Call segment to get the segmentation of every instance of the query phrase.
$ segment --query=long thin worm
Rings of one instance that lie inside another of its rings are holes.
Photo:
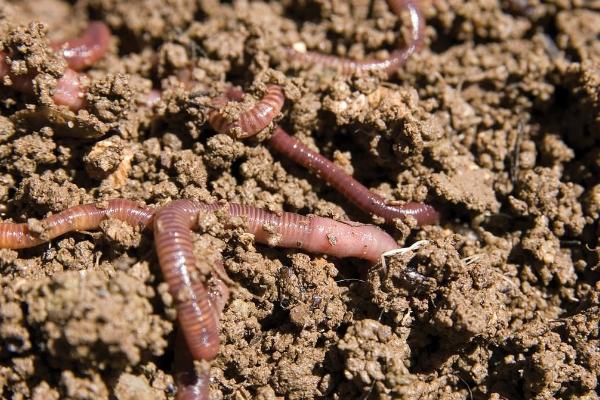
[[[243,96],[243,92],[236,88],[231,87],[223,94],[213,99],[210,105],[215,108],[209,115],[209,122],[214,129],[221,133],[224,133],[238,139],[243,139],[253,136],[268,126],[276,115],[280,112],[285,99],[281,89],[278,85],[271,84],[267,86],[265,95],[249,110],[244,112],[230,120],[227,115],[222,114],[222,109],[230,101],[240,101]]]
[[[97,229],[103,220],[112,219],[117,219],[142,228],[147,227],[153,217],[153,210],[140,206],[135,202],[124,199],[109,200],[106,204],[90,204],[75,206],[46,218],[40,221],[44,231],[40,233],[32,232],[27,223],[0,223],[0,248],[19,249],[33,247],[71,231],[77,231]]]
[[[410,202],[400,205],[390,205],[380,196],[374,193],[351,176],[345,173],[342,169],[320,154],[312,150],[295,138],[290,136],[282,128],[277,128],[268,141],[269,147],[308,169],[322,178],[356,206],[364,211],[384,218],[387,223],[391,223],[394,219],[399,218],[413,217],[419,225],[436,223],[439,219],[439,214],[431,205],[415,202]]]
[[[82,82],[82,77],[78,70],[88,67],[103,56],[106,52],[110,38],[110,32],[104,23],[92,21],[81,37],[62,42],[51,44],[52,48],[58,51],[65,59],[68,65],[62,77],[58,79],[52,97],[56,105],[64,105],[76,112],[86,106],[85,95],[86,89]],[[6,53],[0,52],[0,80],[6,77],[10,78],[13,89],[32,96],[34,92],[33,83],[36,73],[31,73],[24,75],[16,75],[12,73]]]
[[[277,127],[267,142],[269,147],[291,160],[301,165],[321,177],[356,206],[364,211],[384,218],[387,223],[391,223],[394,219],[399,218],[413,217],[419,225],[436,223],[439,219],[439,213],[431,206],[416,202],[411,202],[400,205],[390,205],[380,196],[374,193],[325,157],[310,149],[302,143],[289,135],[282,128]],[[254,112],[260,108],[256,107],[244,114],[244,119],[230,122],[243,131],[241,137],[249,137],[258,132],[253,124],[247,124],[246,121],[256,119],[247,113]],[[244,94],[239,89],[231,88],[218,98],[220,104],[230,101],[240,101]],[[269,97],[278,99],[282,106],[284,99],[280,86],[275,85],[269,85]],[[262,125],[267,126],[280,110],[281,106],[277,109],[273,108],[268,113],[260,114]],[[208,118],[214,129],[222,133],[228,133],[222,125],[214,123],[214,119]],[[264,102],[263,97],[258,104]],[[218,113],[214,110],[210,115]]]
[[[395,70],[407,60],[421,45],[424,33],[424,18],[420,9],[419,0],[388,0],[388,5],[394,14],[399,17],[404,9],[410,14],[411,25],[410,38],[406,46],[397,49],[391,52],[388,58],[380,60],[372,58],[364,60],[354,60],[346,58],[314,52],[304,52],[298,51],[292,48],[288,48],[288,57],[292,60],[296,60],[308,64],[321,65],[341,71],[343,74],[348,75],[360,70],[366,71],[381,70],[389,74]]]

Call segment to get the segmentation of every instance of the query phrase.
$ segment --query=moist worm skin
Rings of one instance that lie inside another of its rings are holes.
[[[185,338],[180,328],[175,341],[174,366],[173,374],[177,389],[176,400],[205,400],[209,399],[210,374],[209,371],[197,372],[194,365],[194,360],[188,347]]]
[[[68,232],[96,229],[104,219],[117,219],[142,228],[147,227],[152,219],[154,211],[145,207],[141,207],[135,202],[123,199],[109,200],[106,207],[102,207],[96,204],[90,204],[75,206],[46,218],[41,221],[44,231],[41,235],[31,232],[26,223],[0,223],[0,248],[20,249],[32,247],[48,241]]]
[[[89,67],[104,56],[109,46],[111,33],[106,24],[100,21],[91,21],[82,35],[76,38],[51,44],[52,48],[60,54],[64,58],[71,69],[78,71]]]
[[[277,127],[267,143],[271,148],[323,178],[327,182],[356,206],[366,212],[374,214],[385,219],[386,223],[392,223],[394,219],[399,218],[414,217],[419,225],[438,223],[440,214],[431,206],[416,202],[409,202],[402,205],[388,205],[383,198],[372,192],[325,157],[313,151],[296,139],[287,134],[282,128]],[[262,120],[263,128],[242,132],[241,137],[250,137],[268,125],[278,112],[283,104],[284,98],[280,87],[276,85],[270,85],[266,96],[274,96],[280,103],[277,112],[273,110],[268,114],[269,120]],[[224,94],[216,98],[213,102],[215,107],[221,107],[229,101],[241,101],[244,92],[237,88],[230,87]],[[217,111],[213,111],[209,117],[209,121],[215,130],[224,133],[231,130],[220,125],[224,119]],[[239,119],[228,124],[244,129],[247,125]],[[244,114],[245,118],[252,119],[247,114],[255,111],[258,105]],[[264,97],[259,104],[265,101]]]
[[[227,205],[229,213],[232,217],[242,217],[247,223],[246,230],[255,236],[255,241],[272,246],[293,248],[313,253],[321,253],[338,257],[354,257],[363,259],[373,262],[378,262],[382,253],[389,251],[398,247],[394,239],[377,226],[362,224],[350,221],[338,221],[328,218],[313,216],[304,216],[294,213],[285,212],[273,213],[252,206],[231,203]],[[197,203],[201,212],[208,213],[213,212],[223,205],[218,203],[212,204]]]
[[[421,45],[424,33],[424,19],[417,0],[388,0],[388,5],[394,14],[400,17],[401,11],[406,10],[410,15],[411,24],[410,39],[406,46],[395,50],[390,54],[388,58],[382,60],[370,59],[360,61],[316,52],[300,52],[291,48],[288,49],[288,58],[308,64],[321,65],[341,71],[342,74],[349,75],[360,70],[366,71],[381,70],[389,74],[394,71],[408,59]]]
[[[208,370],[200,372],[196,371],[193,359],[180,329],[179,329],[176,337],[174,357],[174,368],[173,375],[175,379],[177,389],[176,400],[204,400],[209,398],[210,375]],[[217,278],[213,275],[214,286],[209,291],[209,301],[219,320],[226,303],[229,297],[229,289],[223,280]],[[219,271],[217,275],[226,277],[227,275],[222,264],[218,263],[215,267]]]
[[[87,90],[82,82],[82,76],[78,71],[91,65],[105,55],[110,39],[110,32],[103,22],[96,21],[90,23],[83,35],[77,38],[52,44],[51,47],[60,53],[64,58],[68,65],[62,77],[58,79],[52,97],[55,104],[66,106],[74,112],[86,107],[85,94]],[[33,83],[36,73],[32,73],[25,75],[15,75],[11,72],[6,53],[0,52],[0,80],[8,76],[12,82],[12,87],[16,90],[29,95],[34,95]]]
[[[320,176],[345,197],[362,210],[384,218],[387,223],[391,223],[395,218],[405,218],[409,216],[414,217],[419,225],[436,223],[439,219],[439,213],[431,206],[421,203],[411,202],[396,206],[387,204],[383,198],[372,192],[325,157],[315,152],[296,139],[287,134],[284,130],[278,127],[268,141],[269,147]]]
[[[209,122],[213,128],[220,133],[227,134],[238,139],[243,139],[253,136],[268,126],[272,121],[280,112],[285,99],[280,86],[269,84],[265,94],[257,104],[249,110],[240,114],[235,120],[228,120],[227,116],[222,114],[221,110],[230,101],[240,101],[243,96],[243,92],[235,88],[230,88],[223,94],[213,99],[211,104],[215,109],[209,115]]]
[[[164,278],[174,299],[179,323],[192,357],[198,360],[211,360],[218,354],[219,345],[218,319],[210,303],[207,289],[204,283],[195,276],[197,259],[194,254],[192,230],[197,224],[197,215],[200,210],[199,203],[189,200],[177,200],[165,206],[156,213],[154,220],[154,231],[156,251]]]

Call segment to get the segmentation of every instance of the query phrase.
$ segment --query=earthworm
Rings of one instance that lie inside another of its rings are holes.
[[[384,218],[387,223],[391,223],[394,219],[399,218],[413,217],[419,225],[436,223],[439,219],[439,213],[431,206],[416,202],[410,202],[400,205],[390,205],[380,196],[372,192],[325,157],[309,148],[297,139],[290,136],[282,129],[278,127],[268,141],[269,147],[320,176],[333,187],[356,206],[364,211]]]
[[[197,262],[193,249],[193,241],[191,231],[197,224],[197,215],[200,210],[197,203],[190,200],[177,200],[161,208],[156,214],[154,220],[154,232],[156,251],[164,278],[174,299],[179,323],[192,357],[197,360],[211,360],[218,354],[219,342],[218,321],[209,301],[208,292],[201,276],[194,274]]]
[[[96,21],[91,23],[81,37],[62,42],[51,44],[52,48],[58,51],[65,59],[68,65],[62,77],[58,79],[52,97],[56,105],[64,105],[73,111],[77,111],[86,106],[85,95],[86,89],[82,81],[82,76],[77,70],[88,67],[103,56],[106,52],[110,38],[110,32],[104,23]],[[8,76],[12,82],[12,87],[16,90],[29,95],[34,95],[33,80],[36,74],[16,75],[11,72],[6,53],[0,52],[0,80]]]
[[[174,361],[174,370],[173,374],[177,388],[176,400],[203,400],[209,398],[209,392],[210,376],[207,363],[201,366],[206,369],[202,371],[196,371],[193,359],[186,343],[185,338],[180,330],[178,330],[175,344]],[[214,286],[209,292],[208,296],[212,308],[219,318],[226,303],[229,297],[229,290],[224,281],[213,276]],[[219,270],[218,275],[226,276],[227,275],[222,264],[218,263],[215,267]]]
[[[209,370],[198,372],[195,367],[194,362],[184,336],[180,328],[175,341],[174,366],[173,374],[177,389],[176,400],[202,400],[209,399],[210,372]],[[207,367],[209,365],[202,365]]]
[[[42,234],[33,233],[26,223],[0,223],[0,247],[17,249],[35,246],[70,231],[97,228],[102,220],[114,218],[142,227],[153,226],[157,254],[164,278],[175,301],[179,325],[193,360],[211,360],[217,355],[219,347],[218,316],[227,298],[227,288],[217,280],[216,291],[210,292],[200,277],[195,273],[196,261],[193,249],[192,229],[198,226],[198,217],[225,207],[232,218],[241,217],[248,232],[253,234],[257,242],[280,247],[287,247],[341,257],[356,257],[378,263],[381,255],[398,247],[394,239],[378,227],[350,222],[343,222],[316,216],[304,216],[287,212],[273,213],[251,206],[235,204],[207,204],[189,200],[177,200],[156,211],[138,205],[133,201],[118,199],[108,201],[105,205],[91,204],[73,207],[42,220]],[[188,399],[199,399],[208,382],[206,374],[195,376],[184,373],[181,379],[195,378],[185,381],[181,394],[195,397],[181,397]],[[211,265],[212,268],[223,269],[218,265]]]
[[[227,115],[222,114],[222,109],[230,100],[240,101],[243,96],[243,92],[236,88],[231,87],[223,94],[213,99],[211,105],[215,109],[209,113],[209,122],[216,131],[227,134],[238,139],[243,139],[253,136],[262,130],[270,124],[274,117],[278,115],[283,105],[285,99],[280,86],[269,84],[267,86],[265,95],[249,110],[242,113],[233,119],[229,119]]]
[[[27,223],[0,223],[0,248],[21,249],[35,246],[71,231],[89,230],[97,228],[103,220],[114,218],[142,228],[147,227],[153,216],[153,210],[139,206],[136,202],[124,199],[109,200],[105,204],[90,204],[75,206],[41,220],[43,231],[38,233],[31,230]]]
[[[363,259],[373,262],[378,262],[382,254],[398,247],[394,239],[377,226],[362,224],[350,221],[338,221],[328,218],[313,216],[303,216],[299,214],[286,212],[272,213],[252,206],[229,203],[227,209],[231,217],[241,217],[246,223],[246,230],[254,235],[257,242],[272,246],[293,248],[313,253],[321,253],[338,257],[354,257]],[[213,212],[223,205],[218,203],[212,204],[196,203],[199,212],[206,213]]]
[[[110,41],[110,31],[104,22],[98,21],[91,21],[82,35],[76,38],[60,42],[51,43],[51,47],[56,51],[64,58],[71,69],[78,71],[89,67],[104,56],[108,48]]]
[[[392,51],[388,58],[381,60],[371,58],[364,60],[352,60],[347,58],[324,54],[316,52],[302,52],[289,47],[288,51],[288,57],[293,60],[297,60],[307,64],[322,65],[334,69],[340,70],[343,74],[348,75],[358,71],[369,71],[380,70],[389,74],[395,70],[407,60],[421,45],[424,33],[424,18],[420,9],[419,0],[388,0],[388,7],[399,17],[404,9],[410,14],[411,25],[410,38],[406,46]]]
[[[67,68],[62,77],[58,79],[52,97],[56,105],[64,105],[74,111],[77,111],[85,106],[85,89],[81,81],[81,77],[79,73],[71,69]],[[6,60],[6,54],[0,51],[0,81],[8,76],[14,89],[20,92],[31,95],[34,95],[33,80],[36,74],[16,75],[10,71],[10,67]]]
[[[364,211],[382,217],[388,224],[397,218],[405,218],[409,216],[415,218],[418,224],[433,224],[439,220],[439,213],[431,206],[416,202],[411,202],[400,205],[390,205],[380,196],[372,192],[325,157],[310,149],[302,143],[289,135],[282,128],[277,127],[267,142],[270,148],[311,171],[321,177],[356,206]],[[269,90],[265,97],[269,96],[278,100],[279,108],[273,108],[257,117],[248,114],[263,109],[256,106],[243,114],[245,118],[229,122],[229,125],[235,125],[241,132],[237,133],[238,137],[250,137],[269,124],[280,110],[284,100],[283,94],[280,87],[276,85],[269,85]],[[230,88],[222,95],[217,98],[216,105],[226,104],[228,100],[239,101],[243,96],[243,92],[236,88]],[[216,111],[212,111],[209,121],[215,130],[225,133],[222,129],[222,125],[218,124],[223,117]],[[254,129],[255,126],[246,123],[247,120],[261,119],[261,129]],[[262,103],[266,98],[262,98],[258,104]],[[217,115],[219,119],[215,122],[216,117],[212,115]]]

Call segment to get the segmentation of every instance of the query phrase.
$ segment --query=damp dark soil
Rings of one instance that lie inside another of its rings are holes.
[[[180,198],[233,201],[265,208],[375,223],[382,222],[359,211],[314,175],[272,153],[261,143],[269,133],[241,142],[216,133],[205,124],[209,101],[231,83],[258,97],[268,82],[282,84],[287,98],[280,124],[390,201],[428,201],[443,214],[439,225],[419,227],[403,222],[384,227],[403,246],[427,239],[420,249],[389,258],[386,267],[257,245],[248,236],[216,227],[195,234],[198,256],[223,257],[232,294],[221,319],[221,353],[212,365],[211,399],[592,399],[598,397],[600,272],[600,4],[590,0],[423,0],[427,26],[423,49],[389,77],[365,74],[347,77],[322,68],[304,68],[286,61],[286,46],[297,46],[357,58],[391,49],[407,30],[408,18],[396,19],[383,0],[218,1],[214,0],[0,0],[0,47],[17,52],[24,67],[39,70],[33,98],[0,86],[0,209],[3,221],[34,221],[74,205],[122,197],[158,206]],[[154,253],[151,235],[110,220],[100,232],[73,233],[29,250],[0,250],[0,394],[4,399],[173,399],[175,391],[172,370],[175,314]],[[76,36],[92,18],[106,22],[114,34],[108,55],[89,70],[88,107],[76,114],[54,107],[49,93],[65,64],[48,50],[48,42]],[[162,100],[152,109],[139,104],[152,88],[162,90]]]

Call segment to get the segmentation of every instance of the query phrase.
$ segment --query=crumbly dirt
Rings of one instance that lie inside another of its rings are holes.
[[[259,246],[240,229],[225,231],[217,218],[208,219],[195,237],[198,257],[213,261],[222,255],[229,277],[230,299],[221,318],[221,352],[212,365],[212,399],[597,399],[600,368],[600,225],[600,5],[592,0],[424,0],[427,25],[423,49],[388,79],[376,74],[345,77],[322,68],[302,68],[285,60],[286,46],[304,44],[307,48],[360,58],[370,53],[385,54],[407,30],[408,15],[398,21],[383,0],[232,1],[200,0],[0,0],[0,50],[11,50],[14,73],[37,71],[33,97],[0,88],[0,210],[3,221],[20,221],[41,229],[39,219],[74,205],[122,197],[158,206],[179,198],[234,201],[268,209],[379,223],[355,208],[314,175],[271,152],[262,143],[269,132],[243,142],[213,132],[206,123],[210,99],[232,83],[259,97],[267,83],[282,84],[287,98],[280,124],[390,201],[428,201],[442,213],[441,224],[418,228],[407,222],[383,227],[405,247],[420,239],[430,241],[414,251],[388,258],[385,266]],[[0,394],[6,399],[174,399],[175,389],[172,374],[175,311],[155,257],[151,235],[116,221],[106,221],[99,232],[73,233],[27,251],[0,250]],[[90,83],[87,108],[76,114],[53,105],[49,94],[66,65],[48,49],[48,42],[75,36],[91,18],[106,21],[114,35],[107,56],[86,72]],[[141,104],[152,88],[163,90],[162,100],[151,109]]]

